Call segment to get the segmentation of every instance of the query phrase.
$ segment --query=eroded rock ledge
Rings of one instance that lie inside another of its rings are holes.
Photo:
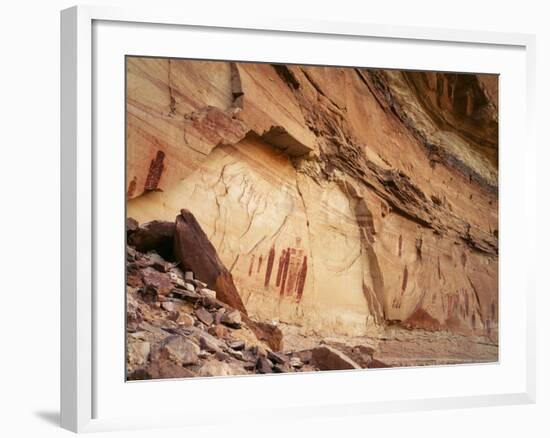
[[[173,221],[183,206],[193,213],[231,277],[246,313],[259,321],[269,321],[300,326],[304,332],[317,335],[376,336],[392,327],[437,331],[498,338],[498,106],[496,77],[492,76],[256,64],[129,58],[127,66],[128,77],[127,176],[128,214],[142,222],[158,220]]]

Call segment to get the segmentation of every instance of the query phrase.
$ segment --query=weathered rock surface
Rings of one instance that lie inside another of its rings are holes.
[[[498,84],[496,76],[237,63],[128,58],[127,194],[129,216],[143,222],[175,220],[177,247],[191,246],[200,257],[187,268],[217,293],[217,299],[240,311],[246,326],[248,315],[253,317],[257,338],[261,320],[296,324],[321,336],[373,337],[381,340],[391,327],[489,338],[492,344],[498,339]],[[132,287],[140,288],[142,280],[128,271]],[[498,352],[480,353],[480,360],[498,359]],[[180,209],[184,208],[196,219],[193,223]],[[372,363],[386,362],[374,353]],[[177,259],[186,262],[184,249]]]
[[[211,243],[194,216],[188,210],[181,210],[181,213],[176,217],[174,250],[176,257],[184,267],[189,269],[208,284],[214,287],[219,299],[242,312],[246,313],[246,309],[236,288],[232,276],[218,256],[216,250]]]
[[[311,361],[321,370],[331,370],[354,369],[361,369],[361,366],[343,353],[335,348],[325,345],[312,349]]]

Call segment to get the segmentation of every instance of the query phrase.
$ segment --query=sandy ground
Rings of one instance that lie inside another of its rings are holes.
[[[307,333],[300,327],[283,324],[279,325],[284,334],[284,351],[296,351],[313,348],[322,342],[340,344],[345,344],[351,346],[365,345],[375,349],[374,358],[392,367],[456,364],[498,362],[498,344],[485,337],[460,335],[447,332],[433,332],[421,330],[409,330],[397,327],[391,327],[386,329],[378,335],[369,337],[321,337],[311,332]]]

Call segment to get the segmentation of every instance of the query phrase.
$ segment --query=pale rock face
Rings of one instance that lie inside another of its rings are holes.
[[[498,174],[493,127],[496,119],[495,88],[489,77],[453,83],[455,97],[438,98],[440,77],[409,77],[398,72],[379,73],[356,69],[154,60],[131,58],[128,63],[128,215],[141,223],[153,220],[173,221],[183,207],[193,213],[232,276],[249,316],[297,324],[322,334],[366,335],[380,330],[394,320],[411,327],[498,336],[498,200],[495,183]],[[470,136],[453,127],[468,117],[474,117]],[[444,111],[445,119],[434,121],[435,107]],[[416,90],[434,94],[420,98]]]

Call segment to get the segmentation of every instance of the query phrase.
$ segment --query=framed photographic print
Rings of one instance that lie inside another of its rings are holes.
[[[62,12],[62,426],[75,431],[200,424],[215,413],[220,423],[235,417],[276,418],[534,402],[534,315],[529,261],[522,258],[532,243],[516,227],[534,230],[531,191],[534,184],[533,143],[530,125],[533,108],[533,36],[272,19],[231,22],[211,16],[75,6]],[[214,396],[231,393],[231,403]]]

